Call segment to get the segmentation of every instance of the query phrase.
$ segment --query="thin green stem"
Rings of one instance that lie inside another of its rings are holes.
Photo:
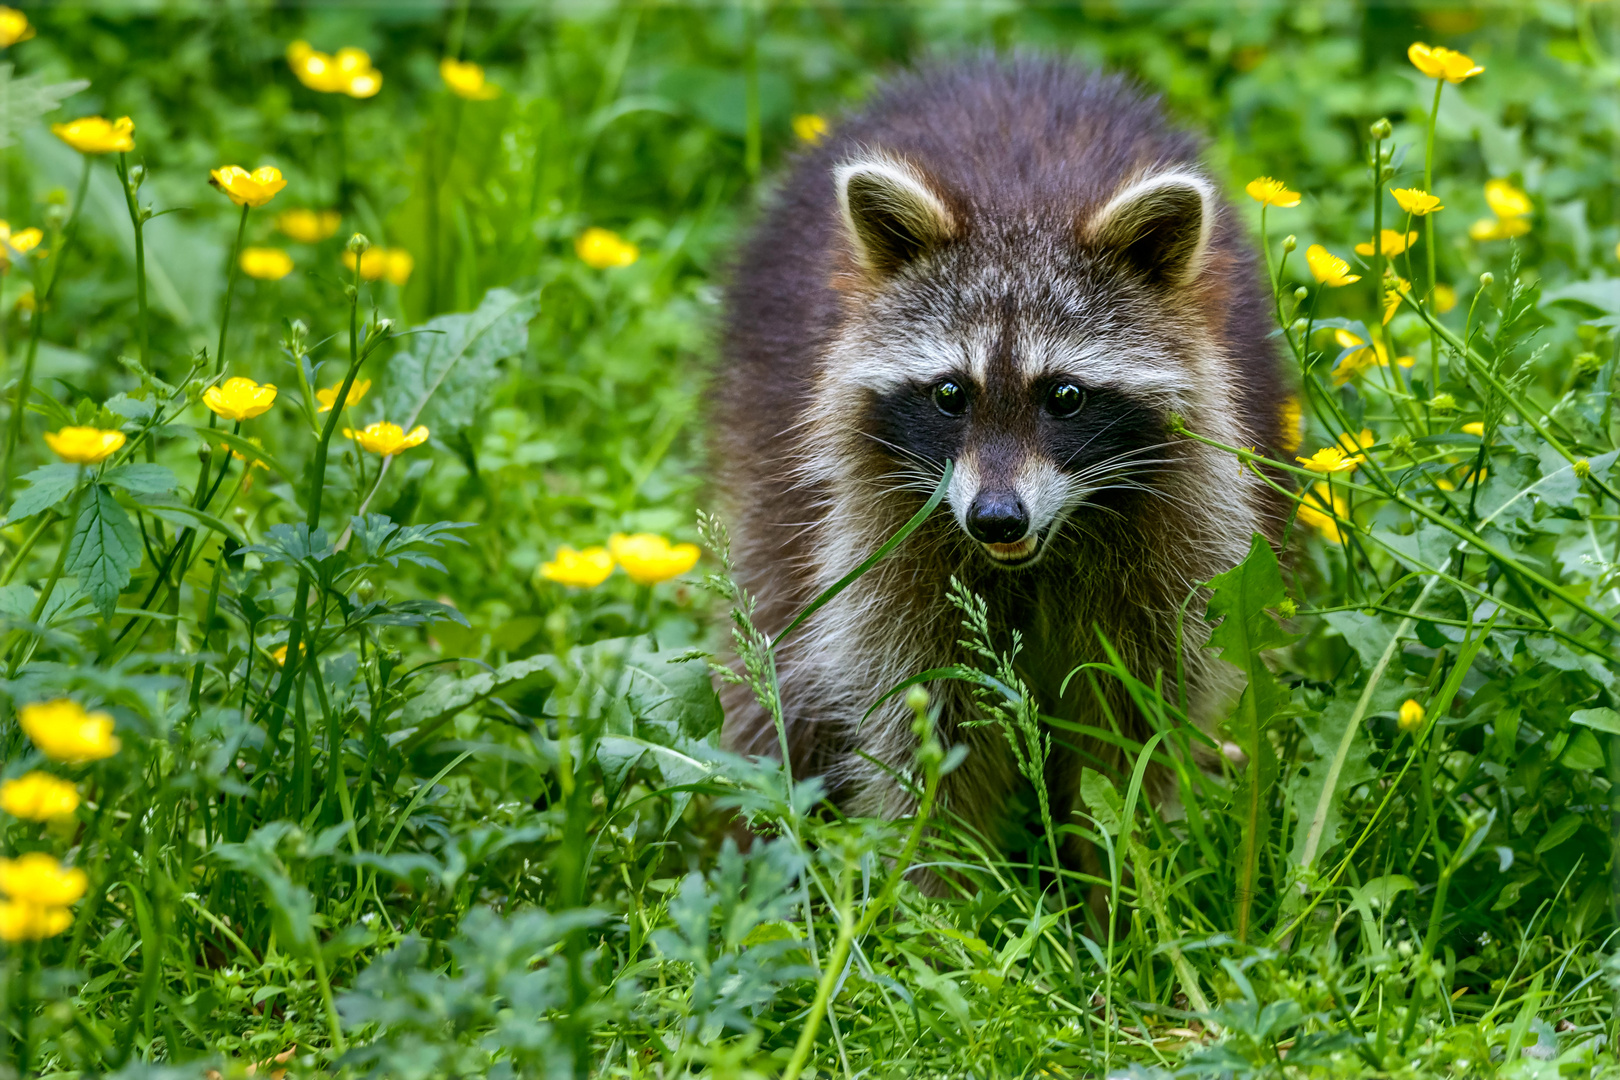
[[[215,376],[224,373],[225,365],[227,334],[235,289],[239,276],[241,250],[250,206],[243,204],[238,227],[229,262],[227,285],[221,316],[221,323],[215,358]]]
[[[1436,126],[1441,97],[1445,83],[1445,79],[1437,79],[1426,134],[1424,176],[1424,191],[1432,194]],[[1434,216],[1432,212],[1424,215],[1424,240],[1427,275],[1425,299],[1432,301],[1436,283],[1436,256],[1434,232]],[[1430,344],[1431,348],[1431,396],[1439,392],[1439,338],[1431,326]]]
[[[43,616],[50,598],[63,572],[72,544],[73,533],[78,519],[78,512],[89,485],[85,484],[86,470],[81,464],[78,482],[67,518],[67,532],[63,539],[56,559],[29,617],[29,623],[36,627]],[[13,647],[9,657],[7,678],[15,678],[25,644],[36,634],[37,630],[31,628],[23,632],[23,636]]]
[[[21,439],[23,419],[32,390],[32,381],[46,313],[49,308],[67,256],[75,240],[81,211],[86,197],[92,159],[85,155],[71,213],[64,231],[64,237],[52,263],[45,289],[41,292],[39,284],[44,271],[35,269],[35,301],[23,373],[15,396],[7,434],[4,458],[3,475],[0,479],[0,506],[8,505],[10,488],[14,477],[16,451]]]
[[[149,340],[149,312],[147,294],[147,280],[144,243],[144,224],[146,216],[139,207],[136,186],[131,182],[127,162],[127,154],[120,152],[117,161],[117,171],[124,191],[126,203],[133,229],[135,260],[137,310],[138,317],[137,332],[142,367],[151,372]]]
[[[53,512],[47,512],[42,514],[34,529],[25,539],[0,577],[0,587],[8,585],[19,569],[24,565],[27,557],[50,524],[60,518]]]

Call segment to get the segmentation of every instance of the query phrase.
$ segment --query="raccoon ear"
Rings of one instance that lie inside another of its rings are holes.
[[[957,221],[945,203],[918,171],[908,164],[886,157],[849,162],[836,168],[834,175],[839,205],[848,234],[864,267],[882,277],[892,276],[925,253],[951,240],[957,233]]]
[[[1094,245],[1112,249],[1152,281],[1178,288],[1190,282],[1201,268],[1208,241],[1213,210],[1213,189],[1208,181],[1192,173],[1166,173],[1142,180],[1118,194],[1086,225],[1084,238]]]

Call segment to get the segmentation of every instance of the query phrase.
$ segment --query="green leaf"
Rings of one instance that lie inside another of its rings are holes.
[[[128,584],[135,568],[140,565],[142,554],[140,538],[129,516],[107,487],[97,484],[93,488],[77,523],[69,548],[66,570],[78,577],[81,586],[90,596],[105,618],[111,618],[119,595]]]
[[[1537,855],[1550,851],[1572,838],[1584,821],[1583,817],[1576,813],[1568,813],[1555,823],[1536,845],[1534,850]]]
[[[1595,770],[1603,768],[1605,760],[1602,748],[1596,735],[1590,730],[1582,728],[1574,732],[1559,758],[1560,763],[1568,768],[1579,770]]]
[[[58,463],[41,467],[22,477],[31,485],[17,495],[7,519],[7,523],[15,523],[57,505],[71,493],[79,481],[81,467],[77,465]]]
[[[260,446],[238,435],[220,430],[212,430],[200,427],[196,429],[197,433],[208,445],[217,447],[222,444],[251,461],[261,461],[284,480],[291,484],[298,483],[293,473],[271,453]]]
[[[1569,716],[1572,723],[1608,733],[1620,735],[1620,713],[1613,709],[1600,707],[1591,709],[1576,710]]]
[[[407,339],[408,345],[388,363],[384,396],[386,416],[408,428],[425,423],[435,435],[445,436],[470,426],[497,376],[499,361],[522,353],[527,348],[528,324],[539,310],[535,294],[520,294],[504,289],[492,289],[474,312],[437,316]]]
[[[1332,765],[1354,716],[1357,698],[1353,695],[1331,700],[1319,714],[1300,717],[1297,722],[1315,754],[1315,759],[1297,767],[1286,786],[1299,822],[1310,823],[1320,809],[1324,785],[1328,782]],[[1371,747],[1364,725],[1357,723],[1336,782],[1335,795],[1329,802],[1316,848],[1317,853],[1327,852],[1337,843],[1342,822],[1341,806],[1344,794],[1373,779],[1378,773],[1369,762]],[[1303,862],[1310,832],[1303,825],[1294,830],[1292,860],[1296,865]],[[1382,688],[1377,696],[1385,706],[1394,705],[1401,692],[1401,687]]]
[[[100,478],[102,483],[117,486],[137,495],[148,495],[172,492],[179,485],[176,477],[167,466],[145,463],[130,463],[105,471]]]
[[[15,145],[19,133],[59,107],[62,100],[88,87],[90,83],[86,80],[74,80],[58,83],[47,83],[43,75],[34,74],[18,78],[13,78],[14,64],[0,62],[0,150]]]
[[[1087,808],[1100,827],[1112,836],[1120,832],[1123,822],[1123,805],[1117,790],[1107,777],[1089,768],[1083,768],[1080,789],[1082,798]]]

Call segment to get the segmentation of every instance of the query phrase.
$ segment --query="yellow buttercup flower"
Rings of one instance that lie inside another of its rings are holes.
[[[1422,216],[1444,209],[1437,197],[1421,189],[1408,188],[1404,189],[1389,189],[1402,210],[1415,216]]]
[[[635,245],[625,241],[615,233],[604,228],[592,227],[585,230],[576,241],[576,252],[581,260],[593,268],[600,269],[629,266],[639,259],[639,248]]]
[[[385,456],[392,456],[426,442],[430,434],[428,427],[418,425],[407,434],[398,423],[380,421],[367,426],[364,430],[344,429],[345,436],[356,441],[363,450]]]
[[[1299,448],[1303,440],[1304,430],[1301,403],[1297,397],[1291,395],[1283,401],[1280,411],[1282,434],[1280,444],[1283,450],[1290,453]]]
[[[1262,176],[1251,181],[1245,186],[1245,190],[1251,197],[1264,206],[1275,206],[1279,208],[1290,208],[1298,206],[1301,198],[1298,192],[1290,191],[1284,182],[1267,176]]]
[[[134,147],[133,133],[134,123],[128,116],[111,121],[99,116],[92,116],[60,124],[52,124],[51,131],[74,149],[85,154],[100,154],[131,151]]]
[[[404,285],[408,280],[414,267],[414,259],[407,249],[387,249],[387,258],[383,275],[386,280],[395,285]]]
[[[274,248],[249,247],[242,250],[239,262],[242,271],[251,277],[262,280],[279,280],[287,276],[294,268],[293,260],[284,250]]]
[[[439,71],[443,81],[451,92],[466,100],[488,100],[497,97],[500,92],[497,86],[487,83],[484,69],[476,63],[460,61],[447,57],[441,60]]]
[[[1471,239],[1481,242],[1512,238],[1526,234],[1531,230],[1531,223],[1524,217],[1512,217],[1508,218],[1493,217],[1479,219],[1471,224],[1468,231]]]
[[[11,859],[0,859],[0,892],[6,899],[0,903],[0,940],[13,942],[44,939],[63,932],[72,922],[71,906],[82,898],[87,888],[88,878],[84,871],[75,867],[65,867],[53,856],[40,852],[33,852]]]
[[[643,533],[634,535],[614,534],[609,539],[609,550],[612,556],[637,585],[653,585],[685,573],[695,565],[700,553],[696,545],[689,543],[671,545],[668,540],[658,534]]]
[[[0,275],[9,272],[13,255],[23,255],[36,249],[43,238],[43,232],[37,228],[26,228],[13,233],[6,221],[0,219]],[[46,253],[41,250],[41,258]]]
[[[393,284],[402,285],[406,283],[414,267],[414,259],[406,249],[394,249],[374,247],[368,249],[359,256],[360,276],[365,280],[386,279]],[[356,257],[353,252],[345,251],[342,258],[344,266],[351,272],[355,269]]]
[[[11,943],[42,940],[61,934],[72,925],[73,917],[71,911],[63,907],[45,907],[21,901],[0,901],[0,939]]]
[[[1344,260],[1334,255],[1320,244],[1313,244],[1307,249],[1306,258],[1309,269],[1317,282],[1333,287],[1340,287],[1360,280],[1360,275],[1349,274],[1349,264]]]
[[[1376,444],[1376,434],[1369,429],[1364,428],[1354,435],[1347,432],[1341,433],[1337,440],[1339,445],[1347,453],[1353,454],[1357,451],[1366,449]]]
[[[13,900],[46,907],[67,907],[81,899],[88,885],[87,875],[82,869],[65,867],[54,857],[42,852],[32,852],[13,859],[0,858],[0,892]]]
[[[1464,53],[1440,47],[1432,47],[1419,42],[1411,45],[1408,50],[1409,60],[1426,76],[1445,80],[1454,84],[1459,84],[1468,78],[1481,73],[1485,70]]]
[[[1484,184],[1484,192],[1487,203],[1494,214],[1502,218],[1518,217],[1530,214],[1533,210],[1533,205],[1528,195],[1505,179],[1493,179]]]
[[[19,778],[0,782],[0,809],[15,817],[40,822],[71,817],[81,801],[75,784],[45,772],[35,770]]]
[[[1413,699],[1407,699],[1400,707],[1398,715],[1398,724],[1401,730],[1409,733],[1415,731],[1421,727],[1425,716],[1425,708]]]
[[[1443,284],[1434,285],[1431,301],[1435,313],[1444,314],[1455,308],[1457,301],[1457,293],[1453,287]]]
[[[598,586],[613,572],[614,559],[606,547],[594,546],[578,551],[567,545],[561,545],[553,561],[541,563],[540,576],[547,580],[570,587],[586,588]]]
[[[1318,483],[1302,498],[1297,514],[1297,519],[1312,528],[1330,542],[1344,544],[1347,535],[1337,519],[1348,519],[1348,501],[1336,492],[1331,492],[1326,484]]]
[[[43,233],[39,228],[31,227],[12,232],[8,222],[0,219],[0,242],[16,254],[25,254],[35,249],[43,239]],[[6,257],[0,253],[0,258]]]
[[[272,166],[262,166],[250,172],[236,165],[230,165],[211,171],[210,183],[228,196],[233,203],[239,206],[262,207],[287,185],[279,170]]]
[[[1471,422],[1461,426],[1460,430],[1465,433],[1484,438],[1484,426],[1483,422]]]
[[[297,242],[312,244],[328,238],[335,234],[341,222],[340,211],[296,208],[284,211],[277,215],[276,226],[283,233]]]
[[[361,401],[372,386],[372,381],[368,379],[356,379],[351,385],[344,403],[344,408],[351,407]],[[341,382],[329,388],[316,390],[316,397],[321,403],[317,413],[325,413],[331,411],[337,396],[342,387]]]
[[[1334,331],[1334,339],[1342,348],[1355,350],[1345,354],[1332,374],[1335,383],[1341,386],[1352,378],[1378,366],[1387,367],[1389,363],[1388,353],[1382,342],[1375,341],[1370,348],[1362,338],[1348,330],[1340,329]],[[1396,361],[1402,368],[1411,368],[1416,360],[1411,356],[1400,356]]]
[[[1402,254],[1416,239],[1418,234],[1415,230],[1403,234],[1397,230],[1383,229],[1380,233],[1382,253],[1386,258]],[[1356,245],[1354,250],[1359,254],[1369,258],[1375,255],[1373,243],[1369,241]]]
[[[290,44],[287,51],[288,65],[303,85],[318,92],[344,93],[359,100],[373,96],[381,89],[382,77],[372,65],[369,55],[363,50],[351,47],[340,49],[335,56],[315,50],[306,42],[299,40]]]
[[[114,718],[105,712],[89,712],[76,701],[64,698],[46,702],[37,702],[24,705],[18,711],[19,724],[35,746],[48,757],[67,764],[82,764],[110,757],[120,749],[121,741],[113,734]]]
[[[89,427],[66,427],[54,433],[44,433],[44,439],[51,450],[68,463],[83,465],[98,464],[122,448],[127,439],[122,432]]]
[[[260,416],[271,408],[277,396],[277,388],[271,384],[259,384],[250,379],[238,376],[227,379],[223,384],[209,387],[204,393],[203,402],[208,409],[222,418],[239,422]]]
[[[7,47],[35,36],[35,31],[22,11],[6,6],[0,6],[0,47]]]
[[[1308,458],[1296,456],[1296,460],[1309,470],[1322,473],[1335,473],[1352,471],[1365,460],[1364,454],[1347,455],[1339,446],[1328,446],[1320,449]]]
[[[793,117],[791,122],[792,128],[796,136],[800,141],[813,145],[820,143],[825,137],[829,129],[827,122],[823,117],[815,114],[798,114]]]

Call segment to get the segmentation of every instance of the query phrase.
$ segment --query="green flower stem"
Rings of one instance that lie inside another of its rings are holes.
[[[267,735],[256,761],[256,779],[266,776],[265,768],[284,721],[287,703],[304,661],[301,648],[305,634],[311,578],[301,571],[288,634],[286,659],[272,700],[265,706],[269,714],[266,718]],[[319,527],[329,447],[343,411],[335,407],[328,414],[316,449],[307,496],[306,524],[311,534]],[[350,297],[349,340],[351,361],[333,402],[346,402],[363,358],[360,348],[358,310],[361,280],[360,271],[362,253],[357,251]]]
[[[221,324],[215,358],[215,373],[216,377],[224,372],[227,336],[234,294],[239,276],[240,257],[248,215],[251,207],[245,204],[241,208],[238,228],[229,261],[227,285],[221,316]],[[212,420],[210,426],[216,426]]]
[[[67,527],[58,554],[29,618],[29,622],[36,626],[43,615],[51,595],[63,572],[70,548],[79,510],[88,486],[85,481],[88,470],[81,464],[78,482],[66,519]],[[20,662],[20,650],[38,631],[28,628],[13,646],[10,653],[7,678],[14,678]]]
[[[0,587],[7,585],[25,562],[28,555],[50,524],[59,519],[54,511],[47,511],[41,515],[39,520],[32,532],[27,536],[0,577]]]
[[[149,340],[149,312],[147,296],[147,278],[145,266],[144,233],[145,216],[138,205],[137,192],[129,177],[126,153],[121,152],[118,156],[116,168],[122,184],[133,229],[135,257],[136,293],[138,316],[137,330],[141,362],[146,371],[151,372]]]
[[[1538,412],[1543,412],[1515,394],[1499,377],[1485,360],[1430,314],[1426,307],[1408,296],[1403,298],[1429,326],[1432,332],[1453,348],[1513,409],[1550,446],[1569,463],[1574,464],[1579,458],[1562,444],[1541,422]],[[1609,498],[1620,501],[1620,494],[1594,474],[1587,477],[1587,481]]]
[[[1595,609],[1572,594],[1566,589],[1481,536],[1471,528],[1416,501],[1392,486],[1387,489],[1341,480],[1345,488],[1378,499],[1390,500],[1451,533],[1514,574],[1542,589],[1611,632],[1620,634],[1620,621]],[[1315,479],[1319,474],[1218,441],[1183,428],[1179,434],[1210,446],[1235,454],[1246,453],[1254,460],[1306,479]],[[1381,482],[1389,483],[1369,457],[1368,463]]]
[[[79,219],[86,197],[92,159],[85,155],[71,213],[63,234],[63,241],[58,247],[43,294],[38,287],[42,270],[35,270],[35,302],[23,372],[14,401],[7,434],[3,467],[0,472],[0,508],[9,502],[9,493],[14,474],[16,450],[21,438],[23,418],[32,389],[32,382],[45,316],[60,278],[63,265],[76,237]]]
[[[1445,79],[1436,79],[1435,91],[1427,127],[1425,151],[1424,190],[1432,195],[1435,137],[1438,112]],[[1434,232],[1434,216],[1432,211],[1424,215],[1424,244],[1425,248],[1428,290],[1426,298],[1431,300],[1436,286],[1436,258]],[[1439,337],[1434,331],[1431,322],[1431,396],[1439,392]]]

